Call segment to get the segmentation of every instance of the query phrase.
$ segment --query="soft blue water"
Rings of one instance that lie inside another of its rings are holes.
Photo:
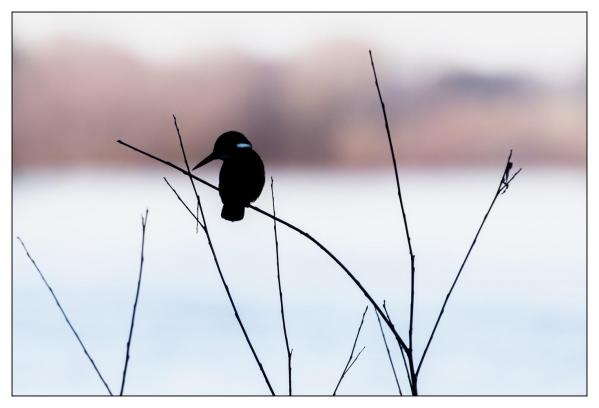
[[[22,237],[53,287],[114,392],[119,390],[132,303],[137,279],[141,233],[140,214],[149,207],[145,266],[126,389],[127,394],[264,394],[268,392],[233,315],[202,234],[195,234],[195,224],[160,178],[165,174],[192,204],[192,195],[187,178],[169,171],[81,169],[61,172],[33,172],[16,174],[14,190],[14,234]],[[420,374],[421,394],[580,394],[585,392],[585,209],[584,172],[528,167],[494,208],[448,307]],[[314,235],[340,257],[378,301],[385,299],[402,335],[406,337],[409,302],[409,263],[392,172],[293,172],[274,169],[277,214]],[[293,355],[293,385],[297,394],[331,394],[348,355],[366,300],[336,264],[304,238],[280,225],[279,232],[281,267],[288,329]],[[416,258],[415,348],[420,355],[439,308],[496,187],[501,169],[406,171],[401,178]],[[286,354],[279,312],[272,221],[249,210],[243,223],[227,223],[219,218],[220,203],[215,192],[200,187],[217,253],[240,313],[277,393],[286,393]],[[14,392],[18,394],[104,394],[104,389],[15,238],[14,255]],[[376,319],[369,310],[358,345],[367,347],[338,390],[340,394],[397,394]],[[407,386],[396,344],[390,344],[404,390]],[[257,205],[270,210],[270,191],[266,189]]]

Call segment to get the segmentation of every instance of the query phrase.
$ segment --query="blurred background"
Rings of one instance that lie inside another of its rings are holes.
[[[497,186],[510,148],[523,171],[492,212],[445,314],[420,376],[422,394],[582,394],[586,393],[585,218],[586,103],[585,14],[34,14],[13,14],[13,127],[14,233],[23,239],[42,268],[114,391],[118,391],[139,260],[140,214],[149,207],[146,260],[126,394],[264,394],[266,388],[227,301],[204,238],[161,179],[166,175],[190,204],[194,197],[186,177],[114,143],[119,138],[172,162],[183,164],[171,116],[176,113],[191,162],[206,157],[218,135],[232,129],[244,132],[264,159],[267,177],[274,176],[277,214],[320,239],[357,275],[377,301],[385,299],[401,333],[406,335],[409,309],[409,262],[386,135],[367,50],[372,49],[392,132],[416,259],[415,354],[421,354],[445,295]],[[347,358],[366,301],[339,268],[304,238],[280,226],[281,272],[293,358],[294,390],[299,394],[331,394]],[[220,200],[212,190],[200,188],[215,246],[245,324],[277,392],[286,391],[286,355],[280,319],[271,220],[248,210],[243,222],[231,224],[220,219]],[[102,387],[21,248],[15,244],[13,276],[13,393],[18,394],[103,394]],[[340,394],[397,394],[375,315],[368,312],[360,343],[367,347],[338,390]],[[211,163],[196,173],[216,183],[219,166]],[[271,211],[268,183],[256,205]],[[397,349],[392,346],[396,367],[402,366]]]

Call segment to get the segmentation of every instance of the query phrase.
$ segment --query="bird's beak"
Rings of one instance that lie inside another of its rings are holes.
[[[194,167],[193,166],[193,170],[195,170],[200,167],[216,159],[217,158],[215,154],[213,152],[205,158]]]

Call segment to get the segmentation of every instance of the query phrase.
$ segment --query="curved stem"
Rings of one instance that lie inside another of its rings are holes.
[[[386,316],[381,308],[375,301],[361,283],[351,272],[335,255],[316,239],[309,234],[292,224],[263,210],[256,206],[250,204],[249,208],[280,223],[302,235],[312,242],[330,257],[349,277],[373,306],[383,319],[393,334],[400,347],[407,351],[408,347],[399,334],[392,321]],[[218,191],[218,187],[198,177],[178,166],[170,162],[153,155],[131,145],[121,140],[117,140],[118,143],[146,156],[162,163],[188,176],[214,190]]]

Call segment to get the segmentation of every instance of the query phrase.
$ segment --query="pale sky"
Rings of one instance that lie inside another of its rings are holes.
[[[363,41],[380,54],[384,52],[387,59],[399,62],[408,73],[451,66],[466,67],[483,71],[523,71],[551,79],[565,79],[581,73],[585,60],[585,14],[513,14],[509,13],[483,14],[392,14],[147,14],[14,14],[14,47],[27,47],[42,43],[57,36],[94,40],[118,45],[146,58],[161,62],[187,54],[204,52],[216,49],[236,48],[265,57],[285,57],[305,48],[325,43],[329,40],[350,38]]]

